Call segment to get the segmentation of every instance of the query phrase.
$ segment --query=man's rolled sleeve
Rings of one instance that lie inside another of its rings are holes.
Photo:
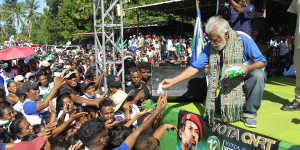
[[[196,68],[200,70],[203,70],[204,68],[208,63],[209,59],[210,47],[210,43],[208,43],[204,48],[200,55],[200,56],[197,60],[193,62],[191,60],[190,66]]]
[[[37,113],[36,107],[37,103],[38,102],[25,102],[24,106],[23,107],[24,113],[27,115],[29,115]]]
[[[240,34],[240,35],[243,40],[244,52],[244,61],[250,61],[254,63],[258,61],[259,61],[263,62],[265,67],[267,66],[267,61],[265,57],[263,55],[254,41],[254,40],[247,35],[243,34]]]

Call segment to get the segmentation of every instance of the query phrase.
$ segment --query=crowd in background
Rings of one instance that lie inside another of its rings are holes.
[[[40,52],[36,55],[22,59],[1,62],[0,87],[0,137],[1,149],[9,149],[13,147],[22,147],[25,149],[34,145],[47,150],[80,149],[150,149],[158,149],[159,145],[159,140],[166,129],[176,129],[175,125],[167,124],[161,125],[161,112],[167,104],[167,92],[161,95],[155,108],[145,110],[146,101],[151,98],[151,85],[150,83],[151,63],[141,62],[131,66],[127,71],[126,84],[126,90],[122,89],[121,79],[117,76],[108,73],[108,66],[99,73],[96,70],[95,58],[93,53],[85,54],[84,51],[71,52],[46,53]],[[108,88],[104,84],[104,76],[108,81]]]

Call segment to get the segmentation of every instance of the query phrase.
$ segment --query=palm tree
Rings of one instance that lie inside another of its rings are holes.
[[[7,39],[12,33],[13,35],[15,30],[14,25],[14,19],[13,15],[14,11],[13,9],[16,4],[16,0],[5,0],[0,7],[1,8],[0,11],[1,30],[2,36],[3,36]]]
[[[25,0],[25,4],[26,14],[25,23],[27,30],[28,39],[30,39],[30,35],[32,27],[32,22],[34,22],[37,18],[39,16],[39,12],[38,14],[37,10],[39,7],[39,0]]]
[[[25,16],[24,2],[18,2],[14,10],[14,17],[17,24],[17,28],[20,29],[21,29],[21,28],[23,25],[23,19]]]

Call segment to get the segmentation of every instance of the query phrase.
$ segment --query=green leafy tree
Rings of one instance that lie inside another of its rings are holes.
[[[93,15],[92,2],[88,0],[64,0],[59,10],[57,17],[58,25],[60,29],[60,34],[64,37],[63,42],[70,40],[76,43],[78,43],[84,40],[86,40],[86,37],[74,36],[72,36],[72,34],[85,32],[93,32]]]
[[[38,19],[39,12],[38,14],[37,10],[39,9],[39,3],[38,5],[39,1],[37,0],[25,0],[25,7],[26,11],[25,22],[24,26],[25,24],[27,31],[27,39],[30,40],[30,36],[31,36],[30,34],[32,29],[32,25],[34,21],[35,23],[37,18]]]

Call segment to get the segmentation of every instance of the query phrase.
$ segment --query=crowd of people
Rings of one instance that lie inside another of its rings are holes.
[[[122,89],[120,78],[104,71],[97,74],[94,54],[86,54],[79,52],[79,54],[62,52],[54,53],[49,52],[28,58],[2,62],[1,67],[0,110],[0,129],[1,149],[8,149],[21,146],[24,149],[34,145],[47,150],[79,149],[84,148],[92,150],[95,149],[149,149],[158,149],[159,145],[159,140],[166,129],[176,129],[175,125],[167,124],[161,125],[161,112],[167,104],[167,93],[162,94],[157,103],[155,108],[148,110],[144,110],[146,102],[151,96],[150,84],[149,84],[151,64],[143,62],[131,67],[129,71],[126,89]],[[105,90],[103,78],[107,78],[108,86]]]
[[[145,109],[147,100],[151,98],[151,66],[159,66],[160,63],[165,62],[180,64],[186,68],[182,73],[172,78],[164,79],[161,83],[162,88],[166,89],[194,75],[203,69],[208,76],[207,95],[205,106],[205,114],[210,124],[214,124],[214,115],[218,112],[224,122],[230,122],[243,120],[248,127],[257,127],[256,119],[263,95],[266,78],[264,69],[267,65],[267,60],[254,41],[250,36],[251,30],[250,24],[254,14],[254,6],[245,0],[230,0],[231,4],[232,17],[230,22],[218,16],[210,17],[205,27],[205,47],[197,60],[190,63],[190,59],[192,52],[192,39],[172,36],[144,35],[134,35],[128,38],[124,54],[131,57],[125,65],[125,74],[126,88],[122,89],[121,77],[116,75],[115,70],[111,72],[111,65],[101,67],[96,62],[94,52],[76,51],[40,52],[35,56],[9,61],[1,61],[0,66],[0,150],[15,149],[76,150],[82,149],[97,150],[127,150],[131,149],[142,150],[159,150],[161,136],[168,129],[178,130],[171,124],[161,124],[162,112],[167,104],[168,92],[163,92],[158,99],[155,107],[151,109]],[[295,101],[290,104],[283,106],[283,110],[290,111],[299,109],[300,105],[297,87]],[[281,44],[282,49],[280,56],[285,57],[289,48],[288,41]],[[114,54],[109,46],[105,49],[108,51],[106,58],[112,58],[116,55],[118,59],[120,53]],[[188,139],[184,148],[197,143]],[[227,69],[232,73],[229,78]],[[107,79],[106,86],[103,78]]]
[[[127,40],[126,49],[126,54],[134,57],[137,62],[147,62],[155,66],[159,66],[159,64],[165,62],[169,62],[175,64],[181,64],[183,67],[189,64],[192,53],[192,45],[193,39],[190,37],[184,37],[172,35],[165,36],[161,35],[150,34],[144,35],[141,34],[137,36],[135,35],[130,36]],[[204,32],[204,43],[207,44],[207,37]]]

